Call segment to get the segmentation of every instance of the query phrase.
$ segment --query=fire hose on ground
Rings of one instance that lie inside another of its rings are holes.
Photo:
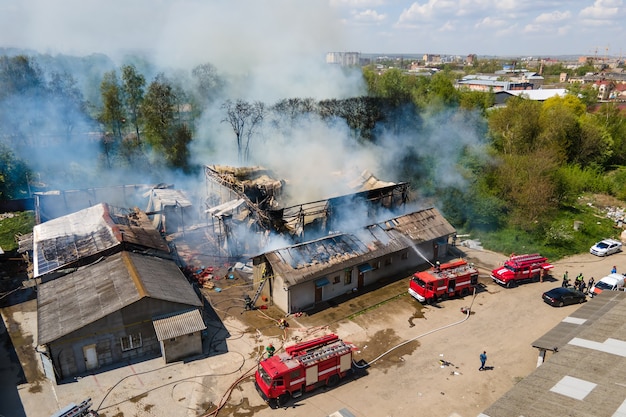
[[[430,334],[458,325],[464,322],[469,319],[471,313],[471,309],[473,304],[476,297],[476,288],[474,288],[473,296],[472,297],[472,301],[469,307],[465,307],[461,310],[466,314],[464,318],[460,320],[435,329],[433,329],[403,342],[397,345],[386,351],[371,361],[368,362],[363,365],[360,365],[353,361],[353,365],[357,368],[362,369],[366,368],[370,366],[383,357],[393,351],[405,345]]]

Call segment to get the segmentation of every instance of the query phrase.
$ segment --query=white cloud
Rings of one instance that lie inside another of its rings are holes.
[[[580,17],[587,19],[610,19],[616,17],[616,15],[623,14],[624,12],[622,7],[624,2],[621,0],[596,0],[593,5],[585,8],[580,12]]]
[[[433,18],[452,13],[458,9],[456,2],[448,0],[428,0],[428,3],[421,4],[418,2],[414,2],[408,9],[404,9],[399,18],[399,23],[404,23],[409,24],[412,22],[416,22],[428,20]]]
[[[487,16],[476,24],[474,28],[497,28],[502,27],[508,24],[508,21],[504,19],[500,19],[492,18],[491,16]]]
[[[555,11],[547,13],[543,13],[536,17],[535,20],[536,23],[549,23],[561,21],[571,18],[572,15],[570,11]]]
[[[358,23],[368,24],[373,23],[381,23],[387,19],[387,15],[381,14],[374,10],[368,9],[363,11],[358,12],[354,12],[353,19]]]

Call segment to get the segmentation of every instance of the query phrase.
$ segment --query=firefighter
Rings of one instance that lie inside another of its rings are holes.
[[[440,272],[441,268],[441,265],[439,260],[438,259],[435,263],[435,270],[436,272]]]
[[[563,287],[568,287],[569,285],[568,271],[566,271],[563,277],[562,286]]]
[[[286,329],[284,328],[288,327],[288,324],[284,318],[281,318],[278,322],[278,326],[282,329]]]
[[[245,305],[245,310],[252,310],[253,308],[252,304],[252,300],[249,295],[246,295],[244,299]]]
[[[266,348],[266,352],[268,356],[268,357],[272,357],[274,355],[275,349],[272,343],[270,343]]]
[[[582,272],[576,277],[574,285],[575,288],[579,288],[582,282],[584,282],[584,278]]]
[[[591,277],[588,282],[587,288],[588,292],[591,291],[592,288],[595,282],[594,277]]]

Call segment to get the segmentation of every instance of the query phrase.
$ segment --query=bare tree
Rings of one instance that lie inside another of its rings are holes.
[[[249,160],[249,155],[251,138],[260,126],[265,116],[265,107],[264,103],[257,101],[252,103],[239,99],[235,101],[228,100],[222,104],[222,109],[226,110],[226,118],[221,121],[228,122],[232,127],[236,137],[239,163],[247,163]]]

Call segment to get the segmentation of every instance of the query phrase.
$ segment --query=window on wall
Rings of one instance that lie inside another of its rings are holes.
[[[352,283],[352,269],[346,269],[344,272],[344,285],[348,285]]]
[[[371,264],[373,268],[373,270],[376,270],[380,268],[381,264],[381,262],[379,261],[374,261],[376,262],[371,262]]]
[[[340,276],[335,276],[333,280],[333,284],[337,284],[340,283]]]
[[[122,351],[126,351],[138,348],[142,346],[142,341],[141,334],[139,333],[137,334],[132,334],[125,337],[120,338]]]

